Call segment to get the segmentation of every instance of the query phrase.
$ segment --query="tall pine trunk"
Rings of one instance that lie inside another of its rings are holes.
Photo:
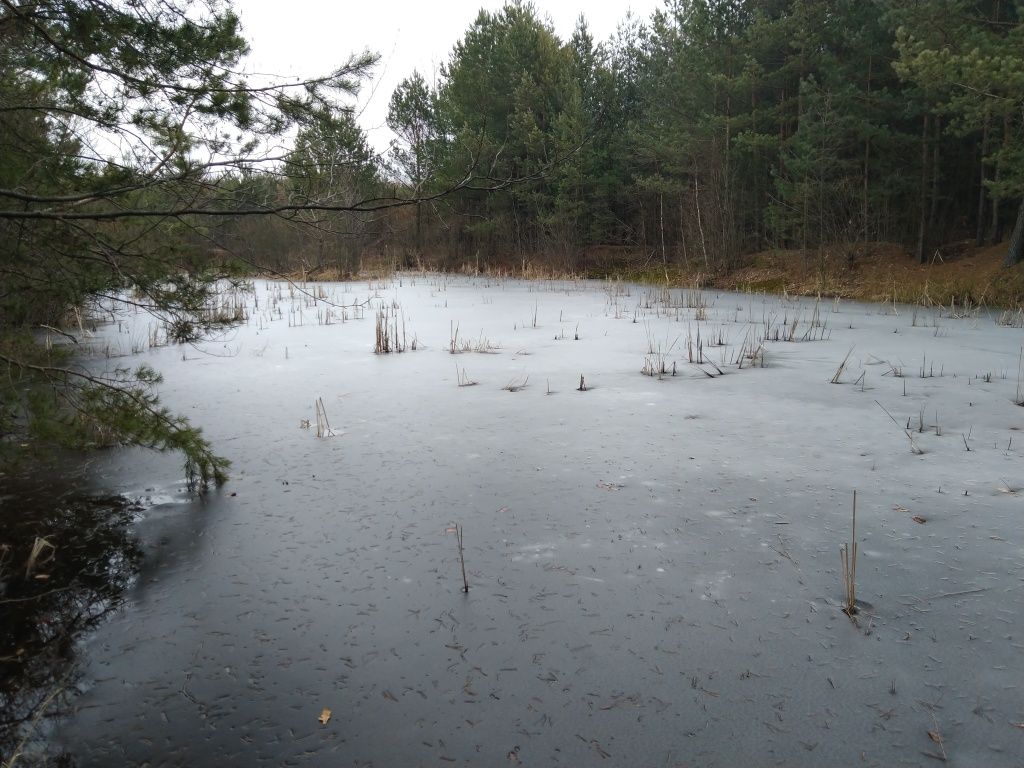
[[[937,225],[937,221],[940,159],[940,140],[942,125],[942,116],[936,116],[934,120],[934,141],[932,150],[931,171],[931,183],[928,227],[929,233],[934,233]]]
[[[919,221],[916,254],[919,263],[926,263],[926,250],[927,228],[929,209],[927,197],[928,193],[928,160],[929,156],[928,149],[929,116],[926,112],[923,118],[923,125],[921,139],[921,161],[919,199]]]
[[[992,245],[998,244],[1002,238],[1002,223],[1000,220],[1000,207],[998,199],[993,201],[992,212],[991,227],[989,233],[989,240]],[[1009,116],[1004,116],[1003,135],[1002,147],[1005,153],[1010,143],[1010,125]],[[994,176],[994,183],[999,184],[1002,173],[1002,162],[997,160]]]
[[[864,147],[862,189],[862,237],[864,254],[868,252],[869,230],[870,226],[869,219],[869,185],[870,163],[870,134],[865,136]],[[870,99],[872,74],[873,57],[869,56],[868,60],[866,90],[866,94]]]
[[[984,218],[986,193],[985,184],[986,177],[985,168],[985,159],[988,153],[989,145],[989,135],[990,115],[986,109],[981,145],[980,158],[979,186],[975,242],[977,247],[981,247],[984,242]]]

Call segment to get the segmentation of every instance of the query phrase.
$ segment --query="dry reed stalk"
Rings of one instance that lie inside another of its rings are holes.
[[[375,354],[401,353],[407,349],[407,338],[403,313],[402,318],[401,329],[399,329],[398,307],[391,309],[383,307],[376,312],[375,333],[375,343],[374,350]],[[413,349],[415,350],[417,343],[414,336]]]
[[[1024,347],[1022,347],[1019,355],[1017,384],[1015,404],[1019,406],[1024,406],[1024,386],[1022,386],[1022,374],[1024,374]]]
[[[317,398],[315,403],[316,415],[316,437],[323,438],[334,435],[333,431],[328,420],[325,407],[322,398]]]
[[[839,384],[843,373],[855,347],[852,346],[840,364],[831,380],[831,384]]]
[[[856,570],[858,550],[856,539],[856,490],[853,494],[852,527],[851,541],[840,548],[844,590],[844,606],[843,611],[852,618],[859,612],[856,603]]]
[[[890,412],[881,405],[881,403],[875,400],[876,405],[880,407],[893,422],[897,427],[901,429],[908,438],[912,453],[919,455],[923,454],[924,452],[915,442],[909,428],[909,418],[907,428],[902,427],[895,419]]]
[[[36,537],[26,564],[25,577],[26,579],[30,578],[36,567],[40,565],[44,565],[52,560],[56,549],[54,545],[48,541],[45,537]]]
[[[455,527],[461,570],[463,581],[463,592],[468,594],[469,588],[465,565],[464,548],[463,528],[461,524],[457,524]]]
[[[510,392],[518,392],[526,388],[528,382],[529,376],[527,376],[521,380],[517,379],[511,380],[503,389]]]
[[[469,379],[465,368],[460,370],[456,363],[457,381],[457,387],[468,387],[476,385],[478,382]]]

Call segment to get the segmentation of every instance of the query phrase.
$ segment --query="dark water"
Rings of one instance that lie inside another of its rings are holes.
[[[80,661],[80,641],[122,605],[126,591],[133,583],[143,554],[131,527],[140,506],[123,496],[88,496],[55,466],[31,479],[0,477],[0,666],[0,762],[9,758],[23,742],[30,756],[37,751],[39,738],[48,731],[48,718],[68,710],[83,683]]]

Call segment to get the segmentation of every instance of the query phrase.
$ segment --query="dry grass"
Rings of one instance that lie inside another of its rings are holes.
[[[1009,309],[1002,312],[996,320],[997,324],[1015,328],[1024,328],[1024,307],[1019,307],[1014,310]]]
[[[946,246],[926,264],[920,264],[901,246],[889,243],[870,243],[867,251],[838,248],[826,253],[824,270],[807,267],[799,252],[782,250],[762,252],[745,257],[741,267],[715,277],[712,286],[720,289],[801,295],[821,295],[867,301],[893,302],[943,308],[959,316],[965,316],[983,306],[1020,308],[1024,303],[1024,264],[1005,269],[1001,264],[1007,248],[1005,244],[980,248],[963,243],[953,243]]]
[[[919,264],[905,248],[895,243],[875,242],[866,245],[836,246],[809,260],[797,250],[774,250],[744,255],[736,266],[709,274],[703,271],[653,265],[642,253],[628,247],[594,246],[584,249],[582,264],[572,264],[566,258],[539,254],[535,259],[513,258],[482,264],[478,254],[469,261],[456,265],[443,253],[427,254],[420,262],[420,268],[497,278],[568,280],[591,278],[623,280],[685,287],[680,303],[699,310],[705,304],[700,288],[812,296],[822,296],[943,308],[959,316],[982,307],[1012,308],[1004,322],[1024,322],[1024,265],[1002,268],[1007,244],[977,248],[966,242],[949,243],[936,250],[927,264]],[[364,256],[353,273],[328,267],[286,275],[297,281],[341,281],[355,278],[380,280],[393,276],[397,265],[392,256]]]
[[[501,389],[511,392],[519,392],[527,387],[529,376],[522,378],[514,378]]]
[[[460,354],[473,352],[483,354],[495,354],[500,350],[500,346],[493,343],[483,335],[482,330],[478,339],[474,341],[464,337],[460,337],[460,326],[452,321],[451,326],[449,346],[449,352],[452,354]]]

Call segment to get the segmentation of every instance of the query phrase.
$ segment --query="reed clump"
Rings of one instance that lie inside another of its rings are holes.
[[[374,350],[375,354],[403,353],[407,348],[407,341],[404,315],[400,315],[400,310],[384,306],[376,312],[375,333],[375,343]],[[415,350],[416,342],[414,337],[413,348]]]

